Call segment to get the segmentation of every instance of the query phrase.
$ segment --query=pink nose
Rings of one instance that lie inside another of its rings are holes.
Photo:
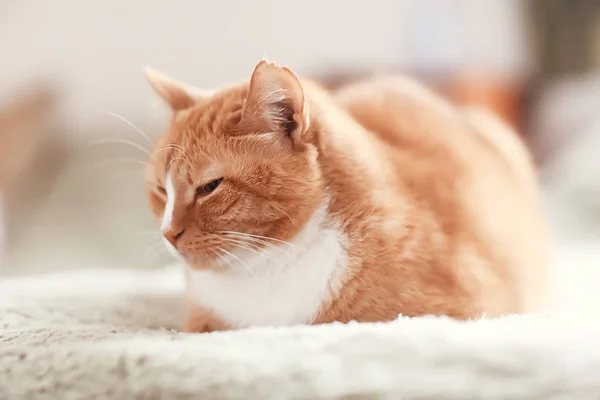
[[[177,247],[177,240],[184,234],[184,230],[182,229],[169,229],[165,231],[164,230],[163,235],[167,241],[168,241],[175,247]]]

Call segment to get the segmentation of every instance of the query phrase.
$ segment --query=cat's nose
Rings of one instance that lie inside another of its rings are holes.
[[[175,247],[176,247],[177,241],[184,233],[184,229],[169,229],[162,232],[165,239]]]

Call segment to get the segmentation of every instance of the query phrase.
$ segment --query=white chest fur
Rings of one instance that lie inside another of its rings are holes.
[[[284,244],[275,248],[266,248],[258,254],[250,252],[238,253],[226,261],[235,267],[229,272],[203,271],[189,271],[189,287],[191,298],[204,308],[213,311],[221,320],[234,327],[261,326],[281,326],[307,323],[311,322],[331,293],[335,293],[347,266],[347,255],[344,246],[345,239],[339,230],[325,226],[326,207],[323,207],[314,215],[301,232],[290,245]]]

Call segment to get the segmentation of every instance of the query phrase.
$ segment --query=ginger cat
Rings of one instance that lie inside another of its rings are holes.
[[[256,66],[249,81],[214,92],[201,91],[148,69],[148,80],[173,111],[172,126],[159,143],[148,167],[148,191],[153,212],[161,219],[166,246],[186,263],[189,309],[185,331],[200,332],[256,326],[278,326],[325,323],[335,321],[388,321],[399,317],[431,314],[463,319],[533,311],[546,307],[550,299],[552,271],[549,262],[546,232],[537,197],[536,178],[527,152],[511,129],[483,111],[458,109],[408,79],[393,77],[371,79],[329,93],[282,66],[263,61]]]

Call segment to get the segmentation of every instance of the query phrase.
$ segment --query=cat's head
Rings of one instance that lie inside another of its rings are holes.
[[[159,141],[147,168],[147,187],[153,213],[162,220],[161,229],[167,248],[184,257],[190,267],[201,269],[227,266],[228,257],[238,257],[240,253],[260,251],[265,246],[275,246],[294,237],[324,200],[323,189],[316,149],[313,144],[315,129],[310,119],[308,104],[302,83],[291,70],[262,60],[255,68],[249,81],[216,92],[205,92],[169,78],[153,70],[147,70],[147,76],[152,86],[171,108],[173,114],[170,129]]]

